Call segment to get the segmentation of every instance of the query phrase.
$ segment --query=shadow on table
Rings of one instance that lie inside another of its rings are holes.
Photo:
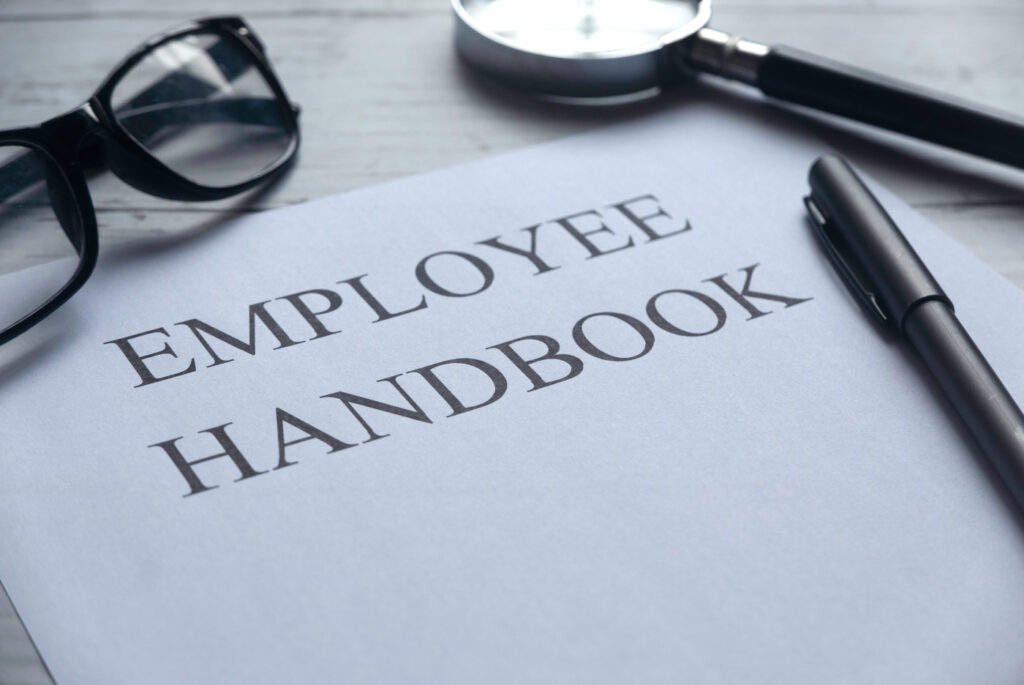
[[[114,266],[120,262],[153,256],[159,256],[186,244],[192,245],[212,237],[220,229],[239,216],[266,211],[265,206],[261,208],[261,201],[272,194],[275,189],[291,174],[299,162],[298,157],[289,168],[256,188],[240,196],[234,203],[216,210],[197,213],[198,220],[195,224],[157,235],[137,238],[127,243],[123,243],[112,248],[104,257],[104,267]]]

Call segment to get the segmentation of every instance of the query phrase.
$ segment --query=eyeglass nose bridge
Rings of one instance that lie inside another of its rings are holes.
[[[100,141],[102,137],[103,125],[90,103],[87,102],[72,110],[42,123],[39,127],[53,143],[55,150],[67,151],[65,161],[73,165],[88,168],[102,166],[104,158],[103,152],[104,148]]]
[[[135,142],[104,114],[104,108],[98,105],[95,97],[76,108],[42,123],[40,127],[52,153],[66,169],[77,172],[84,184],[85,172],[107,168],[125,183],[147,194],[174,200],[190,201],[219,199],[238,191],[230,189],[205,189],[189,182],[167,168]]]

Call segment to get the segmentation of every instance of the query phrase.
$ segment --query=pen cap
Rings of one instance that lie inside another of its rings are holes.
[[[827,155],[818,159],[810,170],[809,179],[814,202],[824,214],[825,224],[823,234],[848,268],[855,271],[868,297],[877,303],[888,320],[898,327],[902,334],[906,315],[917,305],[926,300],[941,300],[952,308],[951,302],[889,215],[848,164],[837,156]]]

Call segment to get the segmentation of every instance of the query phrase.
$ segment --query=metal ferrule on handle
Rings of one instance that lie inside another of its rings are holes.
[[[761,64],[770,51],[768,46],[757,43],[710,28],[704,28],[697,32],[685,55],[685,62],[688,67],[707,72],[756,86]]]

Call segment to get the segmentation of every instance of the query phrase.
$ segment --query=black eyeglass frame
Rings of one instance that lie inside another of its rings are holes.
[[[215,16],[196,20],[150,38],[135,49],[111,72],[88,100],[74,109],[35,126],[0,131],[0,146],[20,145],[39,153],[52,163],[72,201],[70,207],[54,207],[54,212],[65,212],[59,218],[79,256],[79,264],[67,284],[33,311],[0,332],[0,344],[10,341],[45,319],[80,289],[95,268],[98,252],[98,234],[95,210],[87,186],[83,163],[100,161],[125,183],[154,196],[180,201],[208,201],[222,199],[251,189],[287,167],[294,159],[299,146],[298,106],[290,102],[265,53],[264,47],[247,23],[239,16]],[[152,52],[165,44],[193,34],[214,34],[242,49],[262,76],[274,95],[285,130],[290,138],[289,147],[278,160],[247,181],[227,186],[209,186],[196,183],[173,170],[158,159],[130,134],[119,121],[112,103],[113,91],[125,75]]]

